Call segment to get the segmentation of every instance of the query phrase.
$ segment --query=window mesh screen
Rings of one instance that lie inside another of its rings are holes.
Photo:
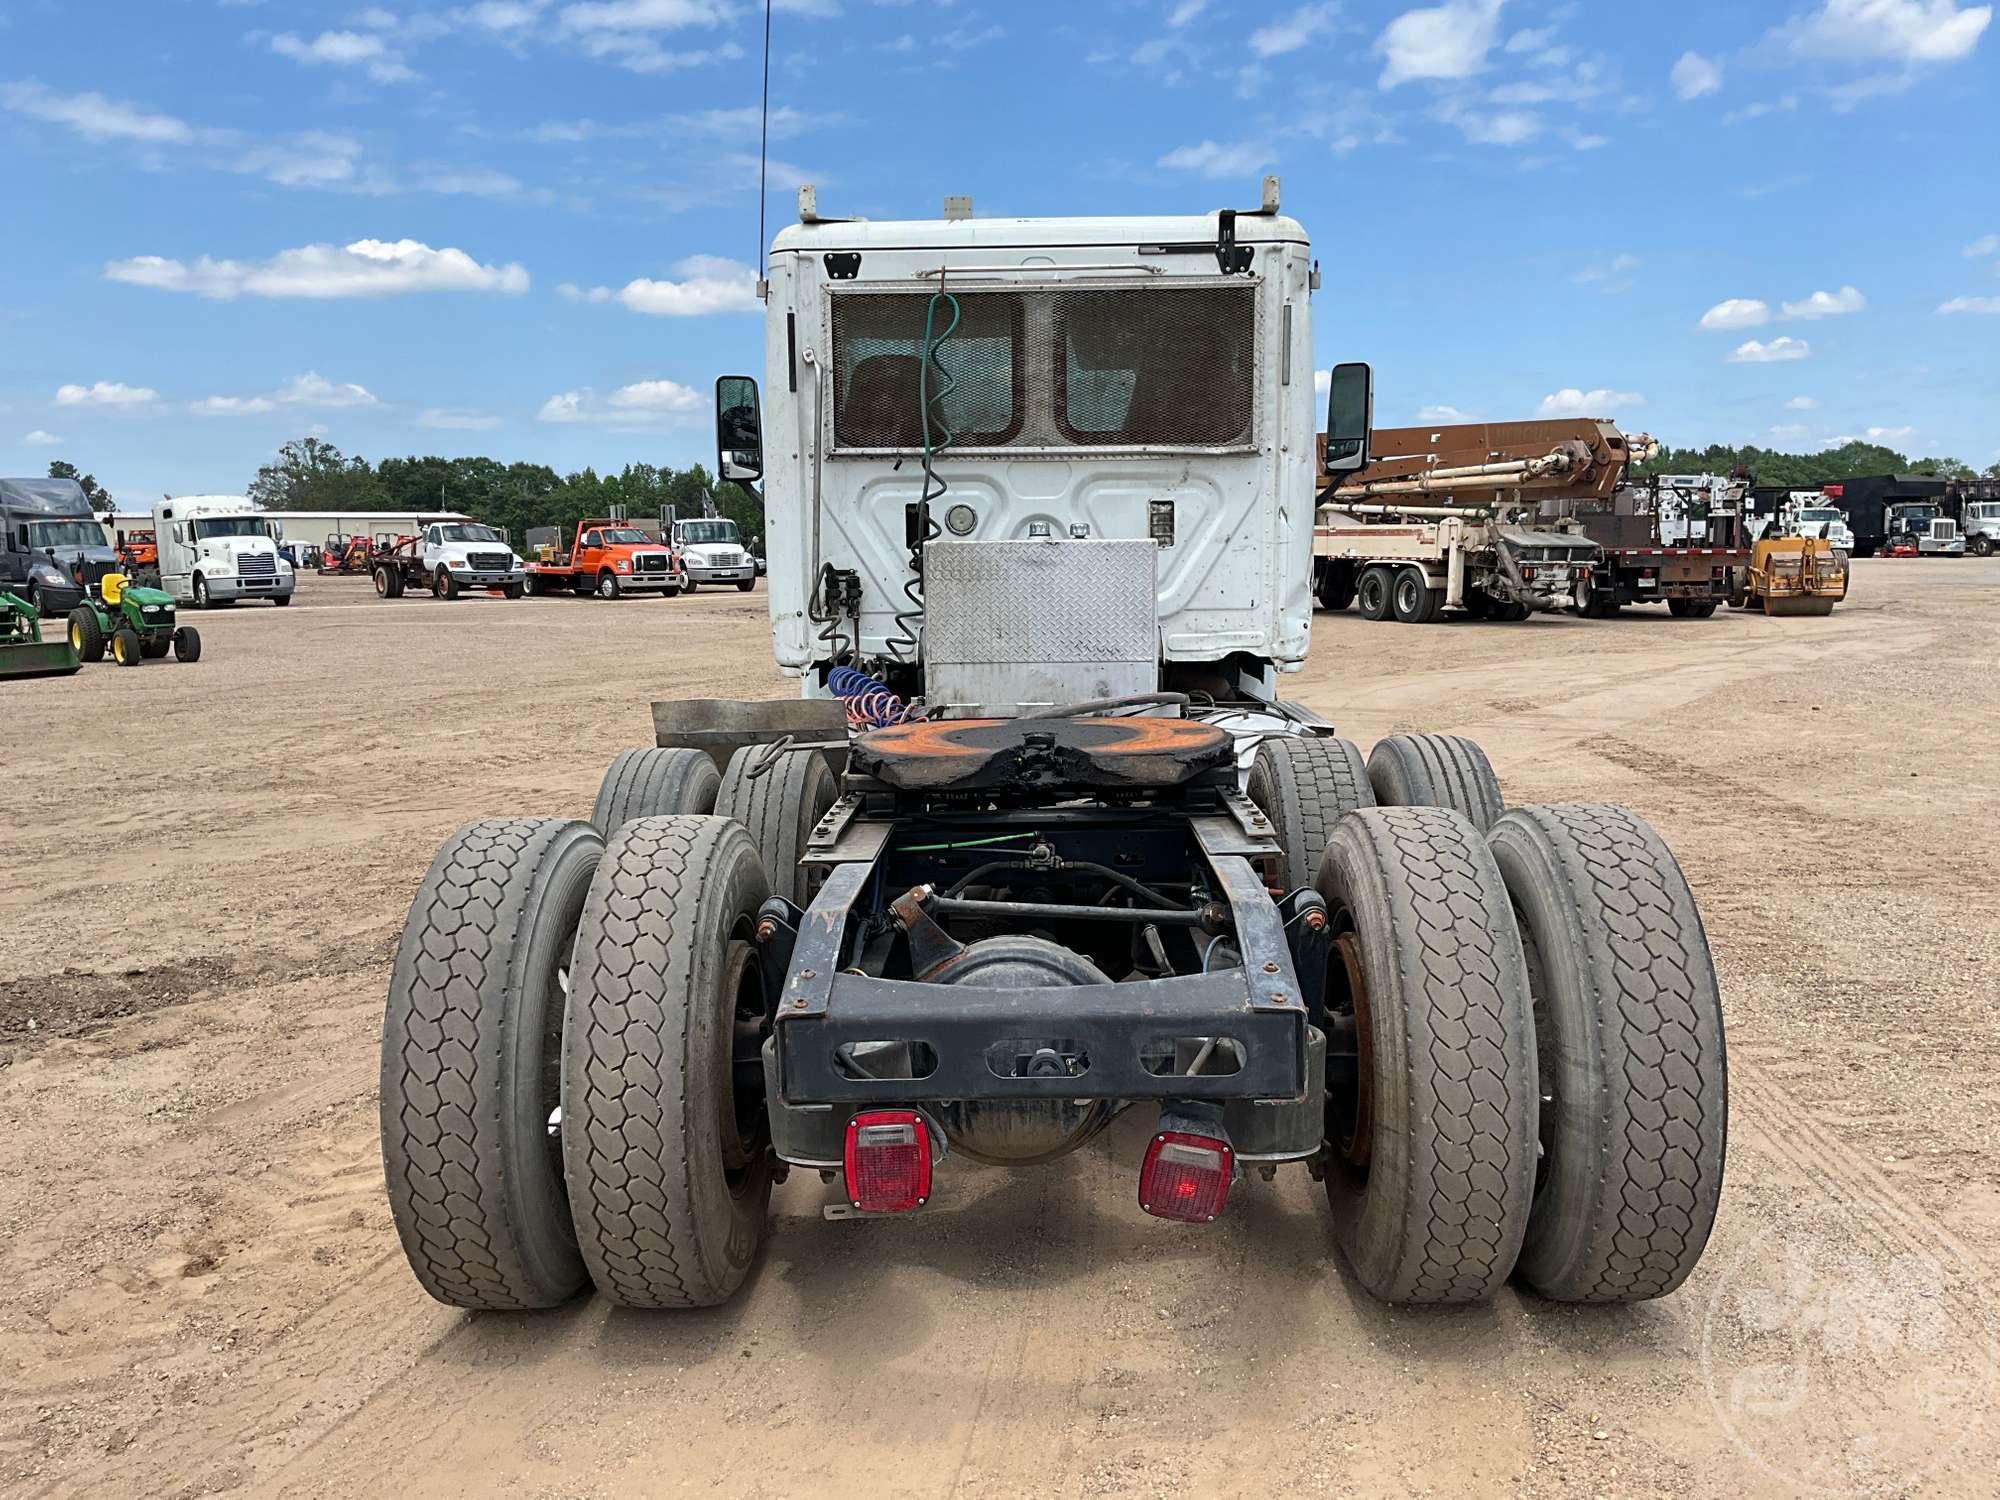
[[[955,383],[934,408],[954,447],[1239,447],[1251,443],[1256,369],[1255,283],[1195,287],[1085,288],[959,293],[960,323],[936,355]],[[844,449],[915,449],[923,444],[920,380],[928,292],[836,293],[833,304],[835,446]],[[933,325],[941,330],[950,320],[941,303]]]

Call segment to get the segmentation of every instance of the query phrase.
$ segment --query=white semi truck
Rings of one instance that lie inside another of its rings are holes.
[[[242,599],[267,599],[279,607],[290,604],[295,588],[295,571],[280,551],[280,520],[256,508],[246,497],[226,495],[167,496],[152,507],[161,587],[179,603],[202,608],[231,605]]]
[[[430,1295],[462,1308],[556,1307],[590,1283],[620,1305],[661,1308],[720,1304],[755,1273],[775,1182],[792,1172],[830,1184],[829,1216],[896,1215],[951,1201],[1004,1237],[1007,1193],[970,1204],[952,1157],[1022,1168],[1077,1150],[1130,1110],[1141,1128],[1112,1135],[1142,1213],[1201,1226],[1281,1170],[1324,1182],[1338,1239],[1362,1286],[1395,1302],[1476,1302],[1517,1273],[1546,1297],[1616,1303],[1671,1293],[1702,1254],[1721,1189],[1726,1101],[1720,997],[1692,894],[1667,848],[1636,814],[1611,807],[1506,807],[1485,753],[1459,735],[1393,735],[1363,754],[1276,689],[1309,656],[1315,473],[1313,248],[1267,179],[1260,209],[1184,216],[976,220],[960,199],[936,222],[825,221],[810,194],[768,253],[765,378],[718,381],[718,473],[764,489],[774,650],[802,698],[655,702],[652,744],[613,761],[590,822],[519,815],[469,825],[447,840],[415,894],[388,987],[379,1103],[389,1201],[410,1266]],[[1368,367],[1337,367],[1329,396],[1328,469],[1358,468],[1370,445]]]

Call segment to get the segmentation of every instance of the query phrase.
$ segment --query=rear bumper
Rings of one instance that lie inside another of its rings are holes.
[[[779,1015],[775,1035],[779,1094],[786,1103],[867,1103],[946,1100],[1167,1100],[1298,1099],[1307,1091],[1307,1023],[1304,1007],[1252,1006],[1243,970],[1171,979],[1050,989],[992,989],[836,975],[823,1011]],[[845,1043],[918,1042],[929,1049],[936,1066],[922,1078],[859,1078],[841,1067],[836,1056]],[[1146,1053],[1174,1055],[1177,1040],[1192,1037],[1228,1038],[1236,1042],[1242,1063],[1235,1073],[1195,1076],[1149,1071]],[[1011,1059],[1046,1045],[1075,1060],[1069,1070],[1048,1076],[1012,1077]]]

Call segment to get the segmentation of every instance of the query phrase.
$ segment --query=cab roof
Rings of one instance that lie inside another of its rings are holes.
[[[1123,217],[986,218],[919,220],[824,220],[787,226],[774,239],[772,253],[815,253],[827,250],[909,249],[1116,248],[1164,244],[1185,245],[1214,243],[1218,230],[1219,212],[1202,215]],[[1238,211],[1234,234],[1238,244],[1309,244],[1304,228],[1289,216]]]

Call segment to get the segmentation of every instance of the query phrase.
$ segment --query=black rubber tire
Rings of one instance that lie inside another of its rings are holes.
[[[516,600],[522,598],[525,590],[523,581],[505,583],[502,590],[504,598],[511,600]]]
[[[739,580],[736,585],[741,592],[750,592],[754,590],[755,586],[755,578],[748,580]]]
[[[1675,1291],[1694,1268],[1710,1236],[1723,1183],[1727,1132],[1727,1074],[1723,1015],[1712,958],[1694,898],[1672,853],[1646,822],[1620,807],[1567,806],[1515,808],[1496,825],[1489,837],[1516,914],[1528,960],[1541,1073],[1541,1171],[1519,1272],[1538,1292],[1556,1300],[1607,1303],[1641,1301]]]
[[[172,639],[176,662],[191,665],[200,659],[202,644],[198,630],[192,626],[180,626],[175,629]]]
[[[615,600],[620,597],[621,588],[615,574],[607,570],[599,573],[595,587],[595,592],[598,599]]]
[[[1466,816],[1483,835],[1505,811],[1504,797],[1490,761],[1478,743],[1464,736],[1437,734],[1396,735],[1375,744],[1368,758],[1368,774],[1378,804],[1384,806],[1440,806],[1454,808]]]
[[[1492,618],[1498,622],[1515,623],[1527,620],[1532,612],[1526,604],[1512,602],[1495,605]]]
[[[817,750],[787,750],[759,776],[749,774],[763,763],[771,747],[759,744],[742,747],[732,755],[721,781],[714,808],[715,814],[736,820],[748,829],[774,893],[802,906],[809,905],[812,885],[801,862],[810,832],[830,808],[837,794],[837,782]]]
[[[448,601],[459,599],[463,588],[447,567],[441,565],[437,571],[440,586],[438,591],[441,597]]]
[[[204,577],[197,572],[192,578],[192,601],[195,608],[204,610],[211,607],[209,591]]]
[[[1327,837],[1338,820],[1354,808],[1376,805],[1365,762],[1358,748],[1345,739],[1318,736],[1282,736],[1262,741],[1255,751],[1247,779],[1247,795],[1265,813],[1284,852],[1281,883],[1287,892],[1314,884]]]
[[[1464,590],[1462,602],[1465,612],[1472,618],[1486,620],[1495,618],[1497,609],[1501,607],[1500,602],[1482,591],[1472,587],[1468,587]]]
[[[1493,1293],[1513,1271],[1527,1230],[1534,1187],[1537,1109],[1534,1040],[1527,970],[1507,892],[1483,836],[1460,814],[1444,808],[1375,808],[1356,811],[1333,829],[1317,882],[1337,937],[1352,932],[1369,999],[1366,1049],[1373,1124],[1363,1132],[1337,1092],[1329,1094],[1328,1135],[1336,1147],[1325,1178],[1341,1245],[1356,1275],[1373,1295],[1392,1302],[1478,1302]],[[1342,1149],[1343,1134],[1368,1141],[1368,1161],[1357,1166]],[[1343,977],[1329,990],[1329,1003],[1351,1012]]]
[[[1668,600],[1670,614],[1675,618],[1698,619],[1710,618],[1716,613],[1717,601],[1675,597]]]
[[[269,597],[274,606],[281,607],[287,607],[292,603],[293,594],[276,594]]]
[[[106,642],[101,623],[94,609],[87,605],[80,605],[69,613],[67,621],[69,641],[79,660],[85,663],[101,662],[105,652]]]
[[[1424,624],[1433,622],[1441,611],[1443,594],[1431,588],[1425,575],[1416,568],[1405,568],[1396,572],[1393,580],[1392,607],[1395,618],[1399,623]]]
[[[122,667],[135,667],[141,665],[144,659],[141,639],[137,632],[127,627],[119,627],[114,631],[111,642],[112,655],[115,662]]]
[[[1355,592],[1355,574],[1352,565],[1344,560],[1319,559],[1315,567],[1315,595],[1319,607],[1330,612],[1343,612],[1352,604]]]
[[[166,656],[172,643],[170,636],[141,636],[141,654],[145,660],[157,660]]]
[[[610,840],[586,901],[575,945],[563,1059],[564,1158],[578,1244],[596,1285],[615,1303],[644,1308],[712,1306],[725,1300],[743,1283],[761,1244],[768,1214],[772,1160],[759,1097],[747,1141],[729,1089],[733,1046],[768,1032],[755,965],[754,921],[769,889],[750,837],[741,824],[715,817],[644,818],[624,825]],[[745,977],[756,994],[744,1036]]]
[[[1393,605],[1392,573],[1390,569],[1376,564],[1361,570],[1356,587],[1356,598],[1361,616],[1372,621],[1380,621],[1389,618]]]
[[[458,830],[441,847],[411,904],[392,970],[383,1029],[380,1094],[382,1150],[393,1219],[412,1270],[431,1297],[457,1308],[508,1310],[555,1306],[575,1294],[587,1281],[564,1193],[560,1154],[548,1125],[559,1095],[563,999],[561,974],[603,845],[595,830],[580,821],[524,818],[473,823]]]
[[[1995,549],[1994,540],[1984,532],[1973,537],[1969,547],[1975,556],[1984,558],[1992,555]]]
[[[624,823],[640,817],[713,813],[721,777],[710,755],[695,749],[651,747],[624,751],[614,758],[602,781],[590,821],[607,838]]]

